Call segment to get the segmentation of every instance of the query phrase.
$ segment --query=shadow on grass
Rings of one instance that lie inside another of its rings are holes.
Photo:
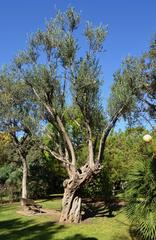
[[[130,237],[131,235],[132,240],[141,240],[144,239],[140,237],[142,236],[140,236],[138,231],[137,230],[135,225],[131,225],[129,229]]]
[[[110,218],[115,216],[117,211],[118,211],[122,208],[120,206],[115,203],[113,203],[105,205],[105,203],[104,202],[100,202],[98,203],[85,203],[83,206],[84,216],[83,214],[82,220],[84,220],[88,218],[95,217],[106,217]]]
[[[51,240],[53,237],[53,235],[65,227],[62,225],[58,225],[54,222],[49,222],[37,224],[32,220],[22,221],[19,219],[13,219],[11,220],[1,221],[0,224],[0,229],[1,233],[0,236],[0,240],[18,240],[22,239],[37,240]]]
[[[42,202],[40,203],[45,202],[51,200],[59,200],[63,198],[63,194],[54,194],[52,195],[47,196],[43,199],[38,199],[40,200],[37,202]]]
[[[75,234],[77,235],[74,235],[70,237],[65,238],[64,240],[99,240],[97,238],[91,237],[86,237],[80,234]]]
[[[0,236],[0,240],[21,240],[19,239],[25,240],[23,239],[32,240],[52,240],[55,234],[61,230],[65,228],[66,227],[62,225],[58,225],[54,222],[49,222],[37,224],[35,224],[33,220],[21,221],[21,220],[17,218],[10,220],[0,221],[0,229],[1,233]],[[74,235],[69,237],[58,239],[59,240],[98,240],[97,238],[91,237],[86,237],[80,234],[76,234]]]

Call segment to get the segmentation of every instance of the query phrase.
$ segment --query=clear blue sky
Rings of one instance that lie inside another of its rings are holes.
[[[92,21],[95,24],[102,23],[108,26],[109,33],[105,45],[106,51],[101,59],[103,68],[105,83],[104,97],[107,98],[112,78],[112,74],[120,65],[123,58],[129,54],[138,56],[143,52],[148,49],[149,44],[152,37],[156,31],[156,0],[69,0],[0,0],[0,66],[11,61],[12,57],[16,55],[17,51],[26,47],[26,43],[28,34],[35,31],[39,28],[43,29],[45,20],[53,17],[58,9],[64,10],[69,6],[74,6],[77,10],[81,11],[82,23],[88,20]],[[83,49],[83,42],[81,38],[80,40]]]

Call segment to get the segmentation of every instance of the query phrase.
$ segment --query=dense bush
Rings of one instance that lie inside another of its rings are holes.
[[[129,175],[127,191],[127,197],[128,201],[127,212],[129,218],[130,218],[138,233],[143,239],[154,240],[156,239],[156,182],[156,159],[155,144],[153,139],[153,143],[148,145],[144,145],[143,159],[137,162],[132,169]]]

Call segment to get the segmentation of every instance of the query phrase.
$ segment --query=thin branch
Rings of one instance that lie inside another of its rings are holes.
[[[62,99],[61,97],[62,102],[61,104],[62,106],[62,110],[64,108],[65,98],[66,87],[67,75],[66,69],[65,67],[64,77],[63,90],[62,95]]]
[[[150,102],[146,99],[142,99],[143,102],[145,103],[149,106],[156,110],[156,105]]]
[[[155,128],[152,124],[151,122],[146,116],[142,114],[141,116],[150,126],[154,131]]]
[[[21,145],[20,144],[20,143],[17,137],[16,136],[15,132],[9,131],[9,134],[12,136],[14,145],[17,146]]]
[[[21,142],[20,142],[22,146],[24,144],[30,135],[29,134],[25,132],[24,136],[22,138]]]
[[[74,121],[77,126],[80,127],[82,126],[78,123],[78,122],[74,117],[72,114],[68,113],[69,117],[73,120],[71,121]]]
[[[40,148],[48,152],[54,157],[58,160],[68,165],[74,166],[71,164],[73,163],[71,163],[65,158],[58,153],[50,149],[49,147],[45,146],[40,146]]]
[[[23,153],[21,144],[16,136],[17,135],[13,132],[10,132],[10,134],[13,138],[13,142],[17,149],[17,151],[20,157],[23,164],[27,164],[26,158],[24,154]]]

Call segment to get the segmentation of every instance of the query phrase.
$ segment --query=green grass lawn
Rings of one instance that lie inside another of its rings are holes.
[[[80,224],[68,224],[64,225],[58,224],[52,216],[43,215],[39,215],[25,216],[16,212],[20,210],[19,202],[14,204],[0,205],[0,240],[131,240],[129,232],[129,224],[123,211],[116,212],[114,217],[94,217],[89,219],[85,221]],[[47,200],[39,201],[42,206],[46,208],[53,209],[60,209],[61,205],[61,201],[57,199]]]

